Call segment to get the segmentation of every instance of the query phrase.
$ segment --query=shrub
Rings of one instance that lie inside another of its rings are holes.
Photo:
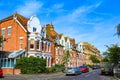
[[[92,65],[88,64],[87,66],[90,68],[92,68]]]
[[[64,71],[65,69],[64,65],[60,64],[55,64],[54,68],[55,66],[55,69],[56,72]]]
[[[46,69],[46,73],[50,73],[55,72],[55,67],[53,66],[51,67]]]
[[[46,60],[42,58],[30,57],[22,57],[21,59],[17,60],[17,62],[15,66],[15,68],[21,69],[21,72],[24,74],[35,74],[41,72],[39,73],[44,72],[45,72],[46,68]]]

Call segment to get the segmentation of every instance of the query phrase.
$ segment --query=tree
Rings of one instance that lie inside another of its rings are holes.
[[[119,38],[120,35],[120,24],[118,24],[117,27],[117,34]]]
[[[68,67],[68,63],[70,60],[70,53],[68,49],[62,59],[62,63],[63,65],[67,65]]]
[[[117,64],[120,59],[120,47],[116,44],[114,44],[110,46],[106,46],[107,48],[107,50],[102,54],[107,58],[109,59],[107,60],[113,63]]]
[[[100,60],[98,58],[97,59],[95,55],[91,55],[90,58],[90,60],[94,63],[100,63]]]

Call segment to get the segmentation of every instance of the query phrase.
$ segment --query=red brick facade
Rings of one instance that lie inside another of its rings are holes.
[[[23,37],[22,45],[22,49],[25,50],[26,49],[26,45],[27,35],[26,33],[18,23],[13,19],[11,20],[4,21],[0,23],[0,29],[1,31],[4,27],[5,31],[4,39],[5,37],[6,41],[4,41],[4,43],[3,50],[6,51],[11,51],[9,52],[13,51],[21,49],[20,48],[20,37]],[[8,27],[11,27],[11,33],[9,36],[8,31]]]

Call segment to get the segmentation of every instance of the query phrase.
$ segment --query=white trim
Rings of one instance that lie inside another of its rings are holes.
[[[8,28],[12,28],[12,26],[8,26]]]
[[[5,30],[7,28],[2,28],[2,30]]]
[[[25,37],[19,37],[19,39],[23,39]]]
[[[27,31],[23,26],[17,19],[18,18],[14,17],[12,18],[15,19],[15,20],[21,27],[26,33]]]

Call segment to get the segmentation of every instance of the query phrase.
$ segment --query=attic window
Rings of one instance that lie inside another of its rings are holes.
[[[34,26],[33,28],[33,32],[36,32],[36,28]]]

